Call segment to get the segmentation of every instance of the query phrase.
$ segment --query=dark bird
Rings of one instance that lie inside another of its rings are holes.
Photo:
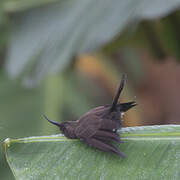
[[[117,148],[113,145],[110,143],[113,141],[121,143],[120,136],[118,132],[117,134],[117,130],[121,128],[121,120],[124,113],[136,105],[135,101],[133,101],[125,103],[118,103],[118,100],[125,83],[126,79],[126,75],[123,75],[119,88],[115,97],[111,105],[100,106],[92,109],[85,114],[79,119],[76,121],[70,121],[58,123],[51,120],[44,116],[49,122],[59,127],[62,132],[67,138],[74,139],[79,139],[85,143],[106,152],[112,152],[119,155],[123,157],[125,157],[125,155]]]

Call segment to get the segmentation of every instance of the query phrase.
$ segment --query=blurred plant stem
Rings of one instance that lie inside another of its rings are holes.
[[[144,29],[145,35],[146,33],[146,38],[148,39],[149,45],[150,48],[153,54],[159,61],[163,61],[166,57],[167,55],[162,45],[162,42],[161,42],[159,37],[156,31],[154,24],[154,22],[149,22],[149,21],[147,22],[143,22],[142,25]]]
[[[55,75],[48,76],[48,77],[45,82],[44,103],[44,113],[51,119],[55,121],[62,121],[62,113],[63,99],[64,75],[63,73]],[[49,124],[45,119],[42,124],[42,131],[50,133],[51,132],[55,132],[53,131],[57,130],[57,127],[53,126],[50,128],[49,129]]]
[[[172,14],[166,18],[167,20],[167,22],[165,26],[164,25],[164,29],[167,29],[166,27],[168,26],[171,28],[168,28],[169,32],[168,30],[168,33],[170,37],[170,41],[172,41],[173,46],[172,51],[174,51],[175,57],[176,55],[177,61],[180,57],[180,33],[179,35],[180,29],[180,22],[178,14],[178,12],[176,12]],[[169,41],[167,42],[165,43],[169,43]]]

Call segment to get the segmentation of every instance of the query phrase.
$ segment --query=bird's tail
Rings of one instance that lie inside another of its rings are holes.
[[[126,112],[127,111],[133,107],[137,105],[138,104],[134,101],[130,101],[132,102],[122,103],[118,104],[117,107],[120,111],[121,112]]]
[[[111,106],[110,111],[113,112],[116,108],[118,101],[118,100],[123,89],[125,84],[126,79],[126,75],[124,74],[123,73],[122,79],[120,83],[120,85],[116,95],[113,100],[113,102]]]

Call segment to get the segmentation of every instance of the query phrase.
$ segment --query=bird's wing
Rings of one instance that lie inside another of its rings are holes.
[[[125,156],[125,154],[123,153],[117,148],[113,145],[112,144],[108,144],[105,142],[99,139],[92,137],[94,138],[87,138],[84,142],[89,145],[91,146],[99,149],[106,152],[111,152],[119,155],[124,158]]]
[[[121,125],[119,121],[121,120],[104,119],[101,121],[101,125],[100,129],[110,131],[114,131],[120,128]]]
[[[88,138],[88,137],[92,137],[97,131],[101,126],[101,121],[102,121],[99,117],[95,115],[90,115],[92,116],[83,117],[85,118],[80,120],[82,121],[80,121],[78,126],[76,127],[75,132],[76,136],[81,139]]]

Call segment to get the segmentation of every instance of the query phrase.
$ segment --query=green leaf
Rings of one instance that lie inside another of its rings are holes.
[[[178,180],[180,176],[179,166],[180,168],[180,125],[164,125],[160,126],[134,127],[124,128],[120,131],[121,136],[125,143],[118,145],[116,144],[121,151],[125,153],[127,157],[124,159],[114,154],[102,152],[98,150],[85,145],[78,140],[71,140],[59,135],[37,137],[33,137],[18,139],[6,139],[3,144],[7,160],[16,179],[36,180],[63,179],[74,179],[85,180],[92,179],[116,180],[118,179],[122,180],[126,179],[139,180],[149,179]]]
[[[49,0],[41,1],[17,0],[15,1],[8,1],[4,3],[5,11],[13,14],[11,18],[13,26],[12,33],[9,43],[9,49],[7,66],[7,70],[10,76],[15,77],[22,75],[24,75],[24,81],[28,83],[37,82],[41,80],[47,73],[53,73],[65,68],[74,56],[85,52],[94,51],[102,47],[116,37],[127,25],[136,23],[144,19],[152,19],[164,16],[177,9],[180,5],[180,0],[171,0],[164,2],[164,0],[155,0],[151,1],[143,0],[115,0],[111,1],[103,0],[53,0],[51,4]]]
[[[11,137],[15,137],[13,138],[35,135],[43,135],[44,133],[40,129],[41,125],[46,121],[40,116],[44,113],[43,104],[43,97],[44,99],[43,92],[44,92],[43,85],[35,89],[24,89],[19,83],[9,80],[1,71],[0,76],[0,81],[1,85],[0,92],[0,145],[6,137]],[[6,161],[3,155],[2,149],[0,147],[0,180],[12,180],[13,177],[10,171],[7,167]]]

